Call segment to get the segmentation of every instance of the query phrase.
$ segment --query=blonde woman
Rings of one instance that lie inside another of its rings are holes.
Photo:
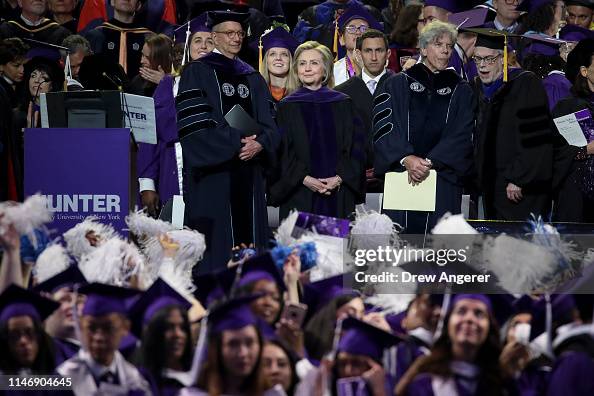
[[[277,103],[283,98],[295,90],[297,85],[295,78],[291,75],[293,55],[298,45],[297,40],[285,29],[279,26],[265,33],[261,38],[261,49],[263,56],[259,63],[259,71],[266,81],[269,87],[272,96]]]
[[[352,102],[348,96],[333,90],[333,54],[328,48],[314,41],[309,41],[300,45],[296,50],[293,62],[293,73],[300,87],[279,102],[277,116],[277,123],[282,135],[281,148],[278,171],[284,176],[272,186],[270,195],[272,205],[280,205],[280,217],[284,219],[292,209],[329,216],[346,218],[354,211],[356,195],[361,191],[364,172],[362,164],[362,146],[354,148],[355,127],[361,123],[354,118]]]

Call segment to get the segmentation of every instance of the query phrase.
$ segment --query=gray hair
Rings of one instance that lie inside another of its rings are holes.
[[[440,38],[445,35],[450,36],[452,43],[456,43],[457,37],[457,31],[454,25],[436,20],[428,24],[421,32],[419,36],[419,47],[425,49],[426,49],[429,44],[433,43]]]
[[[67,48],[71,54],[73,54],[79,51],[83,51],[86,55],[90,55],[92,51],[91,52],[91,47],[89,41],[81,35],[70,35],[63,40],[62,45]]]

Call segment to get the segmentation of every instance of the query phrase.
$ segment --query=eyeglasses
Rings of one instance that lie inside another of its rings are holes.
[[[35,334],[35,330],[32,328],[26,328],[22,329],[18,329],[10,330],[8,332],[8,337],[9,341],[15,343],[19,341],[22,337],[24,337],[29,340],[33,340],[36,336]]]
[[[494,56],[485,57],[473,56],[472,58],[477,66],[483,63],[483,61],[486,65],[490,65],[494,63],[501,55],[496,55]]]
[[[508,5],[518,5],[523,1],[521,0],[505,0],[505,3]]]
[[[245,38],[246,34],[246,32],[244,31],[234,31],[230,30],[228,31],[213,31],[216,33],[225,34],[229,39],[233,39],[235,37],[241,39]]]
[[[363,25],[358,26],[350,25],[345,27],[345,31],[351,34],[356,34],[357,32],[364,33],[369,29],[369,26]]]

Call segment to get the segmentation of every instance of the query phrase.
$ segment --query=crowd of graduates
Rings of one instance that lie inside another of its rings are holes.
[[[0,373],[10,375],[58,375],[72,380],[72,389],[32,391],[84,395],[525,395],[594,395],[594,335],[591,254],[568,254],[575,247],[546,246],[562,265],[534,261],[535,254],[514,257],[520,280],[543,274],[539,289],[501,290],[499,294],[432,293],[419,286],[407,294],[366,294],[354,289],[338,245],[352,247],[354,235],[380,234],[396,245],[397,232],[429,234],[450,218],[461,220],[449,233],[466,233],[472,228],[459,217],[517,222],[522,230],[528,218],[580,223],[592,222],[594,147],[592,131],[584,127],[585,145],[567,142],[552,119],[585,110],[592,118],[594,83],[594,33],[590,30],[594,9],[592,0],[490,0],[484,3],[459,0],[328,0],[318,3],[144,0],[5,0],[0,2],[0,295]],[[127,216],[127,237],[91,216],[60,236],[43,227],[52,219],[41,196],[23,196],[25,129],[41,127],[41,95],[56,91],[119,90],[154,98],[158,144],[137,144],[138,204],[144,211]],[[409,185],[425,184],[436,171],[435,211],[385,210],[382,214],[361,209],[371,194],[383,192],[386,172],[407,172]],[[547,288],[569,258],[578,262],[569,274],[581,276],[560,290]],[[184,201],[183,228],[172,225],[178,197]],[[269,225],[267,206],[278,207],[281,224],[274,231]],[[548,225],[535,229],[559,235]]]

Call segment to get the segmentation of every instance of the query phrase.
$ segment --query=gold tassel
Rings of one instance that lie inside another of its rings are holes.
[[[258,63],[259,69],[257,70],[261,70],[263,62],[263,50],[262,39],[262,35],[259,40],[259,52]]]
[[[503,82],[507,82],[508,80],[508,51],[507,47],[508,43],[508,39],[507,35],[504,35],[504,39],[503,60],[503,64],[504,62],[503,69]]]
[[[333,60],[337,61],[338,57],[338,20],[335,20],[335,27],[334,36],[333,47],[333,51],[335,54],[335,59]]]

